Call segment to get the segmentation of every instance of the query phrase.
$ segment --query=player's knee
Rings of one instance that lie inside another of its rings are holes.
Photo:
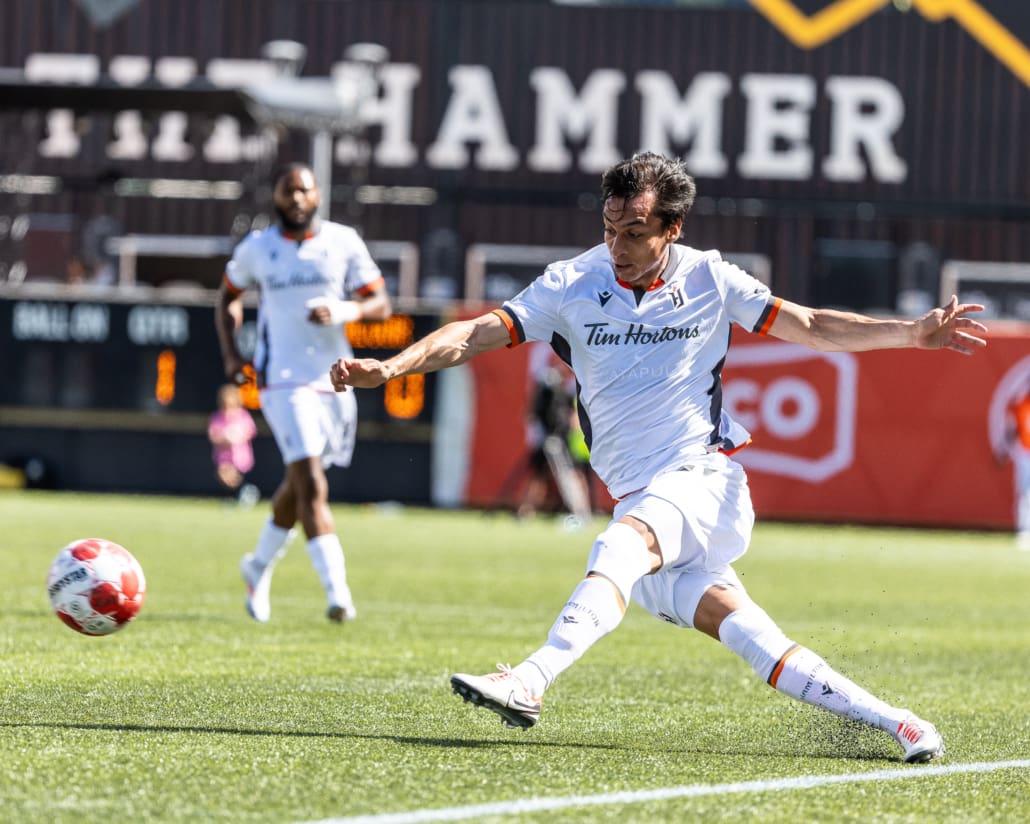
[[[631,590],[635,582],[652,570],[653,557],[644,538],[633,527],[616,521],[597,537],[588,561],[587,571],[607,578],[616,586],[623,598],[624,603],[628,603]]]

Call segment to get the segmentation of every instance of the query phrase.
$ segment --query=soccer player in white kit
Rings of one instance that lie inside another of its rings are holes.
[[[898,347],[945,348],[968,354],[984,346],[982,324],[963,316],[981,306],[952,302],[915,320],[878,320],[852,313],[808,308],[774,297],[766,286],[712,253],[676,244],[696,189],[682,162],[645,152],[609,168],[602,178],[604,244],[547,268],[543,275],[499,309],[472,320],[447,324],[386,361],[341,359],[329,369],[335,388],[376,386],[395,376],[432,371],[460,364],[483,352],[532,340],[548,341],[568,361],[580,385],[579,407],[594,469],[617,501],[611,522],[595,540],[583,578],[557,617],[543,645],[515,668],[499,665],[500,672],[481,676],[457,673],[450,680],[455,693],[498,714],[508,726],[527,728],[538,722],[544,690],[589,647],[619,624],[631,598],[663,621],[700,630],[738,654],[773,688],[797,699],[885,731],[901,745],[905,762],[926,762],[944,752],[943,740],[932,724],[880,700],[832,669],[819,655],[789,639],[747,593],[731,566],[748,548],[754,517],[744,470],[729,455],[749,441],[749,435],[722,411],[720,373],[729,346],[731,324],[820,350],[855,351]]]
[[[238,349],[234,333],[242,321],[242,292],[251,287],[259,289],[258,336],[253,365],[257,373],[263,415],[272,430],[285,465],[285,476],[272,498],[272,512],[253,550],[242,558],[240,568],[247,587],[246,611],[262,623],[270,619],[270,587],[274,566],[286,550],[298,521],[306,534],[308,554],[327,595],[327,616],[336,623],[355,618],[356,610],[347,582],[344,556],[328,501],[327,466],[349,466],[356,438],[357,406],[354,398],[334,392],[323,365],[336,358],[354,357],[343,325],[354,320],[385,320],[392,312],[384,281],[364,242],[353,228],[317,218],[320,192],[310,167],[291,163],[275,175],[273,199],[279,225],[251,233],[236,248],[226,271],[216,304],[216,323],[226,375],[237,380],[247,362]]]

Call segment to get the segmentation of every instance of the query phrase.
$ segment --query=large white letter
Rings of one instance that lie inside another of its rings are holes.
[[[99,75],[99,59],[93,54],[66,54],[32,53],[26,58],[25,77],[31,82],[50,82],[88,85],[95,83]],[[47,157],[75,157],[80,148],[79,136],[75,128],[75,120],[72,110],[56,109],[47,113],[47,136],[39,145],[40,154]]]
[[[814,103],[816,91],[813,78],[803,75],[768,75],[748,74],[741,79],[741,87],[747,98],[747,108],[745,150],[738,160],[737,166],[741,175],[751,178],[804,179],[812,176],[813,154],[809,140],[810,111]]]
[[[730,79],[724,74],[715,72],[703,72],[694,77],[686,93],[681,98],[671,75],[660,71],[642,71],[637,75],[635,85],[641,96],[641,148],[667,155],[675,154],[668,139],[670,135],[679,147],[691,146],[685,160],[692,174],[713,177],[724,176],[728,162],[721,149],[723,102],[731,87]]]
[[[378,165],[385,167],[402,167],[414,165],[418,157],[418,151],[411,138],[413,90],[420,80],[421,74],[419,67],[414,64],[387,64],[380,67],[377,75],[383,91],[382,96],[366,103],[361,109],[362,120],[367,124],[377,124],[381,126],[381,138],[375,150],[375,158]]]
[[[436,140],[426,151],[426,161],[431,167],[457,169],[469,165],[469,151],[466,143],[479,143],[479,148],[476,155],[476,164],[480,169],[495,170],[510,170],[519,163],[518,152],[509,141],[491,73],[486,66],[453,66],[448,75],[453,91]]]
[[[579,169],[585,172],[601,171],[619,160],[620,154],[615,144],[617,119],[617,99],[625,85],[625,76],[621,71],[610,69],[594,70],[587,79],[578,98],[566,73],[561,68],[541,67],[531,71],[530,82],[537,94],[536,133],[535,144],[527,156],[528,167],[538,171],[561,172],[570,169],[571,155],[564,143],[563,134],[579,141],[586,140],[586,145],[579,159]]]
[[[362,83],[366,84],[367,92],[356,91],[357,116],[363,128],[377,125],[381,127],[380,140],[375,149],[374,157],[378,165],[384,167],[404,167],[413,165],[418,157],[418,151],[411,138],[413,90],[422,75],[416,64],[384,64],[371,73],[369,69],[353,63],[343,62],[333,65],[332,74],[337,81],[360,88]],[[335,159],[339,164],[365,163],[369,161],[371,151],[364,133],[356,136],[345,135],[336,142]]]
[[[872,175],[878,181],[896,183],[904,181],[907,174],[907,165],[895,152],[891,138],[903,121],[905,110],[903,99],[898,89],[886,80],[874,77],[829,77],[826,83],[826,91],[833,103],[831,118],[831,154],[823,161],[823,171],[828,179],[840,181],[861,181],[865,175],[865,167],[858,146],[863,145]]]
[[[228,115],[220,115],[214,121],[210,135],[204,143],[201,151],[206,161],[233,163],[243,159],[254,160],[273,147],[265,146],[262,152],[262,145],[271,140],[267,133],[262,137],[253,136],[246,138],[242,137],[239,120]],[[248,85],[274,80],[276,76],[276,67],[269,60],[216,58],[207,63],[206,76],[216,86],[226,88],[242,88]]]

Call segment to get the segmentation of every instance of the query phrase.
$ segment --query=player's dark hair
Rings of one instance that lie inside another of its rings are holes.
[[[663,156],[653,152],[641,152],[610,167],[603,173],[601,191],[602,203],[611,198],[629,199],[643,192],[654,191],[656,198],[654,213],[661,219],[663,227],[668,227],[677,220],[685,220],[694,202],[696,186],[683,161]]]

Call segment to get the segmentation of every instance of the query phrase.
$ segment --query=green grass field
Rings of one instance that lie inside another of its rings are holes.
[[[866,688],[937,723],[949,752],[931,767],[901,765],[897,747],[884,736],[794,702],[761,684],[744,662],[708,638],[661,623],[637,608],[549,690],[540,725],[527,732],[508,730],[491,714],[462,703],[448,688],[451,672],[489,672],[497,661],[516,663],[541,643],[557,611],[580,577],[594,532],[564,533],[552,519],[522,524],[503,514],[341,506],[335,509],[360,617],[343,627],[326,622],[321,590],[299,540],[276,571],[271,622],[257,625],[244,613],[237,558],[249,549],[267,513],[206,500],[0,492],[0,547],[7,593],[0,623],[0,822],[296,822],[327,819],[404,822],[450,820],[543,822],[842,821],[1030,821],[1030,553],[1017,552],[1009,535],[763,524],[738,569],[753,595],[795,640],[810,646]],[[82,637],[63,626],[48,609],[43,579],[53,555],[72,538],[104,536],[133,550],[148,575],[148,597],[138,620],[107,639]]]

